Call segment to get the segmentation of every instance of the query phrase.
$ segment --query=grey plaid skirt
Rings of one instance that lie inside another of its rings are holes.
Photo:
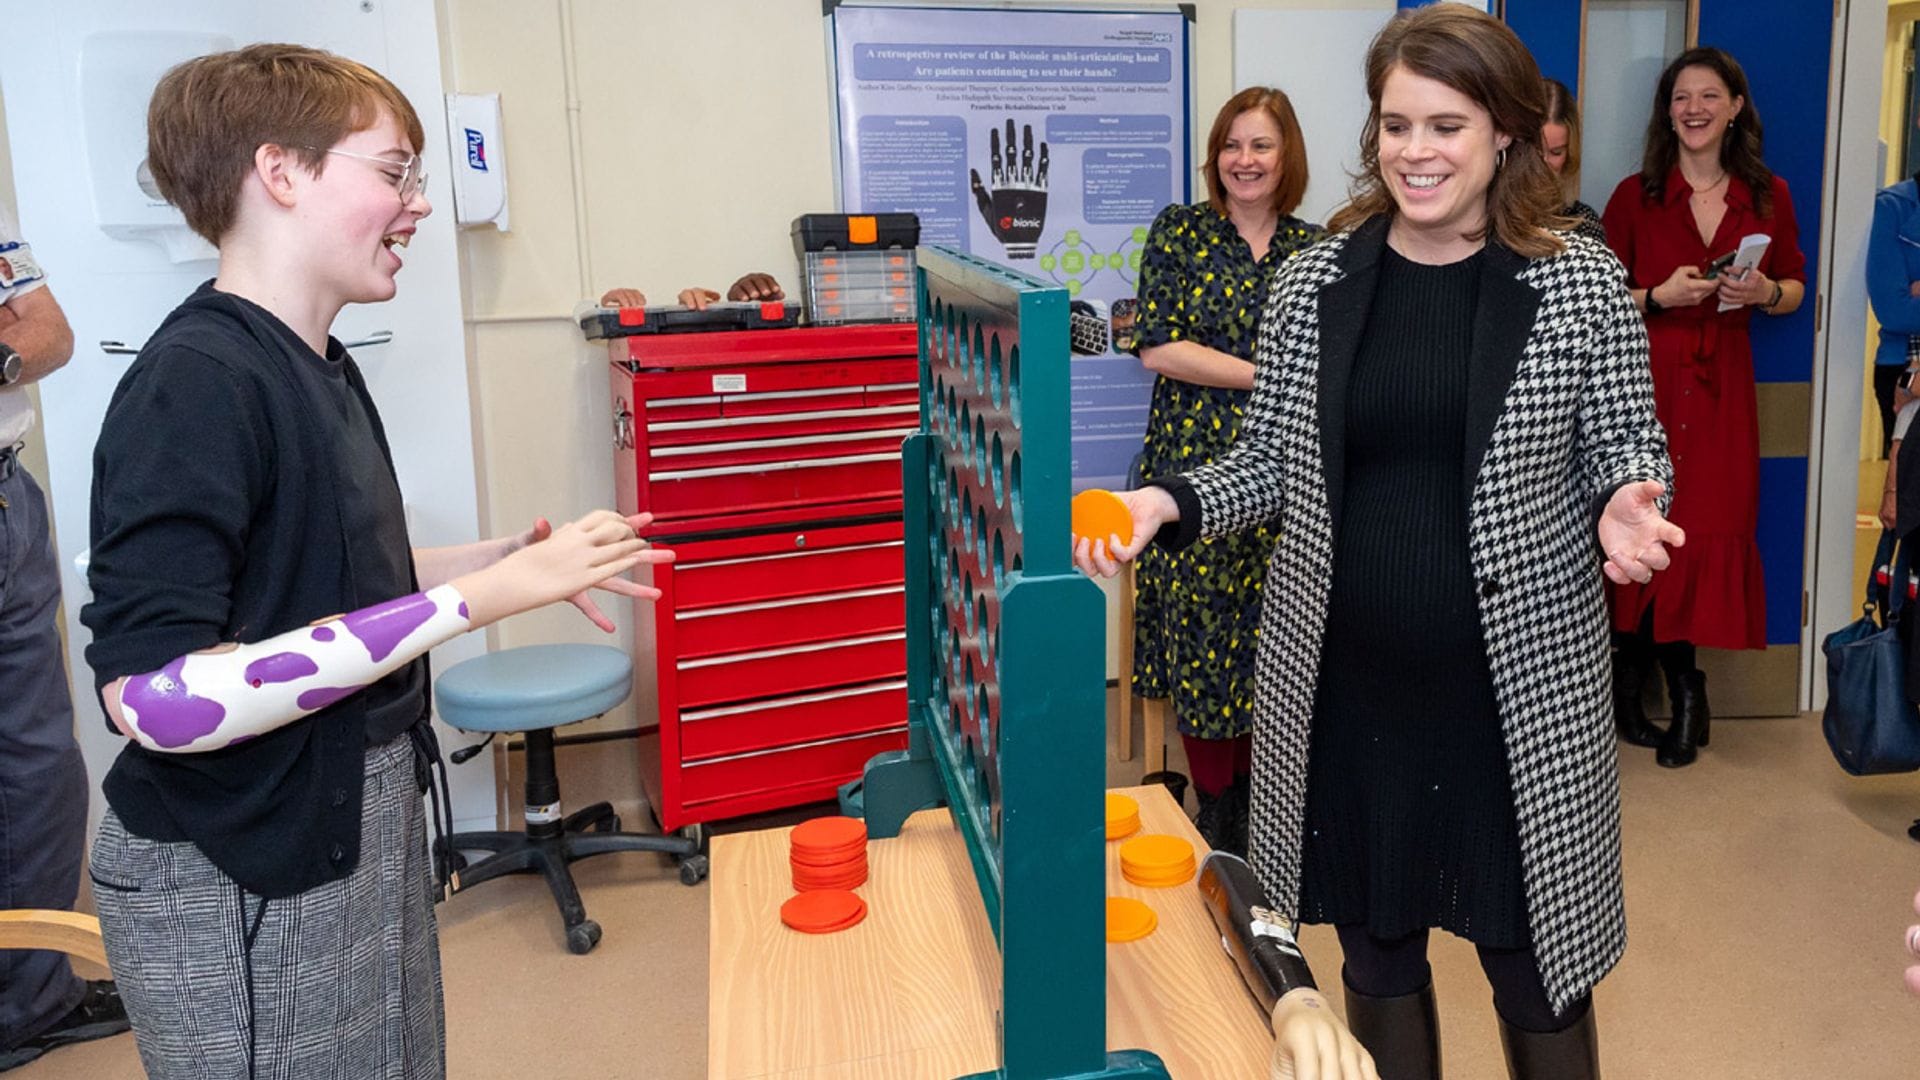
[[[360,862],[350,876],[287,898],[268,901],[244,892],[190,843],[158,843],[129,834],[109,810],[92,847],[90,874],[111,967],[131,1017],[143,1066],[153,1080],[441,1080],[446,1074],[442,988],[422,799],[415,780],[412,742],[405,736],[367,751]]]

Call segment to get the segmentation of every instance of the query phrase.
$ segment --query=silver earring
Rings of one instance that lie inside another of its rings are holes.
[[[1497,151],[1496,160],[1496,169],[1503,169],[1506,159],[1506,151],[1504,147]]]

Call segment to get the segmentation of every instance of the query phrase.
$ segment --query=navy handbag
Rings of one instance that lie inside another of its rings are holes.
[[[1904,651],[1899,628],[1900,611],[1894,601],[1905,585],[1904,565],[1894,563],[1895,535],[1888,529],[1882,535],[1869,576],[1861,618],[1827,636],[1823,644],[1828,670],[1828,698],[1821,723],[1828,743],[1842,769],[1855,776],[1920,770],[1920,714],[1906,692]],[[1891,588],[1878,581],[1880,569],[1885,568]]]

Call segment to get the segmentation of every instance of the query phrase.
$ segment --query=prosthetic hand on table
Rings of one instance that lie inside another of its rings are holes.
[[[1379,1080],[1372,1060],[1318,990],[1288,921],[1273,909],[1246,860],[1217,850],[1204,859],[1198,884],[1221,936],[1222,947],[1233,959],[1251,993],[1270,1019],[1276,1042],[1270,1070],[1272,1080]]]

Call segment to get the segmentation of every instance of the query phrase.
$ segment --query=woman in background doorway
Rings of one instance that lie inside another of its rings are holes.
[[[1704,674],[1697,668],[1695,646],[1730,649],[1765,648],[1764,582],[1756,537],[1759,477],[1757,405],[1749,327],[1753,312],[1782,317],[1798,309],[1804,293],[1804,265],[1788,186],[1763,163],[1761,124],[1741,65],[1719,48],[1686,50],[1665,69],[1656,89],[1640,173],[1619,183],[1603,215],[1608,240],[1627,269],[1633,296],[1646,316],[1658,415],[1667,432],[1675,475],[1671,521],[1685,529],[1689,541],[1668,571],[1649,582],[1612,589],[1616,718],[1621,737],[1637,745],[1655,745],[1661,766],[1688,766],[1709,740],[1710,718]],[[1675,719],[1663,736],[1646,720],[1639,701],[1642,685],[1656,657],[1666,677]],[[1768,248],[1752,270],[1721,273],[1709,266],[1754,233],[1770,237]]]
[[[1156,376],[1142,455],[1144,476],[1150,479],[1190,471],[1223,456],[1238,436],[1255,377],[1254,345],[1269,286],[1282,262],[1320,237],[1321,228],[1293,217],[1309,182],[1302,132],[1289,98],[1277,88],[1253,87],[1235,94],[1219,111],[1209,133],[1205,166],[1207,201],[1168,207],[1153,221],[1142,256],[1135,352]],[[1155,549],[1140,560],[1137,572],[1134,692],[1151,699],[1170,699],[1200,805],[1197,827],[1210,846],[1243,855],[1247,852],[1247,817],[1255,682],[1253,665],[1262,583],[1276,533],[1263,528],[1201,542],[1183,552]]]
[[[1546,163],[1559,177],[1563,196],[1567,201],[1560,214],[1578,221],[1577,231],[1603,243],[1607,240],[1598,212],[1578,199],[1581,156],[1581,125],[1578,104],[1573,95],[1563,83],[1553,79],[1543,79],[1546,121],[1542,128],[1542,152]]]

